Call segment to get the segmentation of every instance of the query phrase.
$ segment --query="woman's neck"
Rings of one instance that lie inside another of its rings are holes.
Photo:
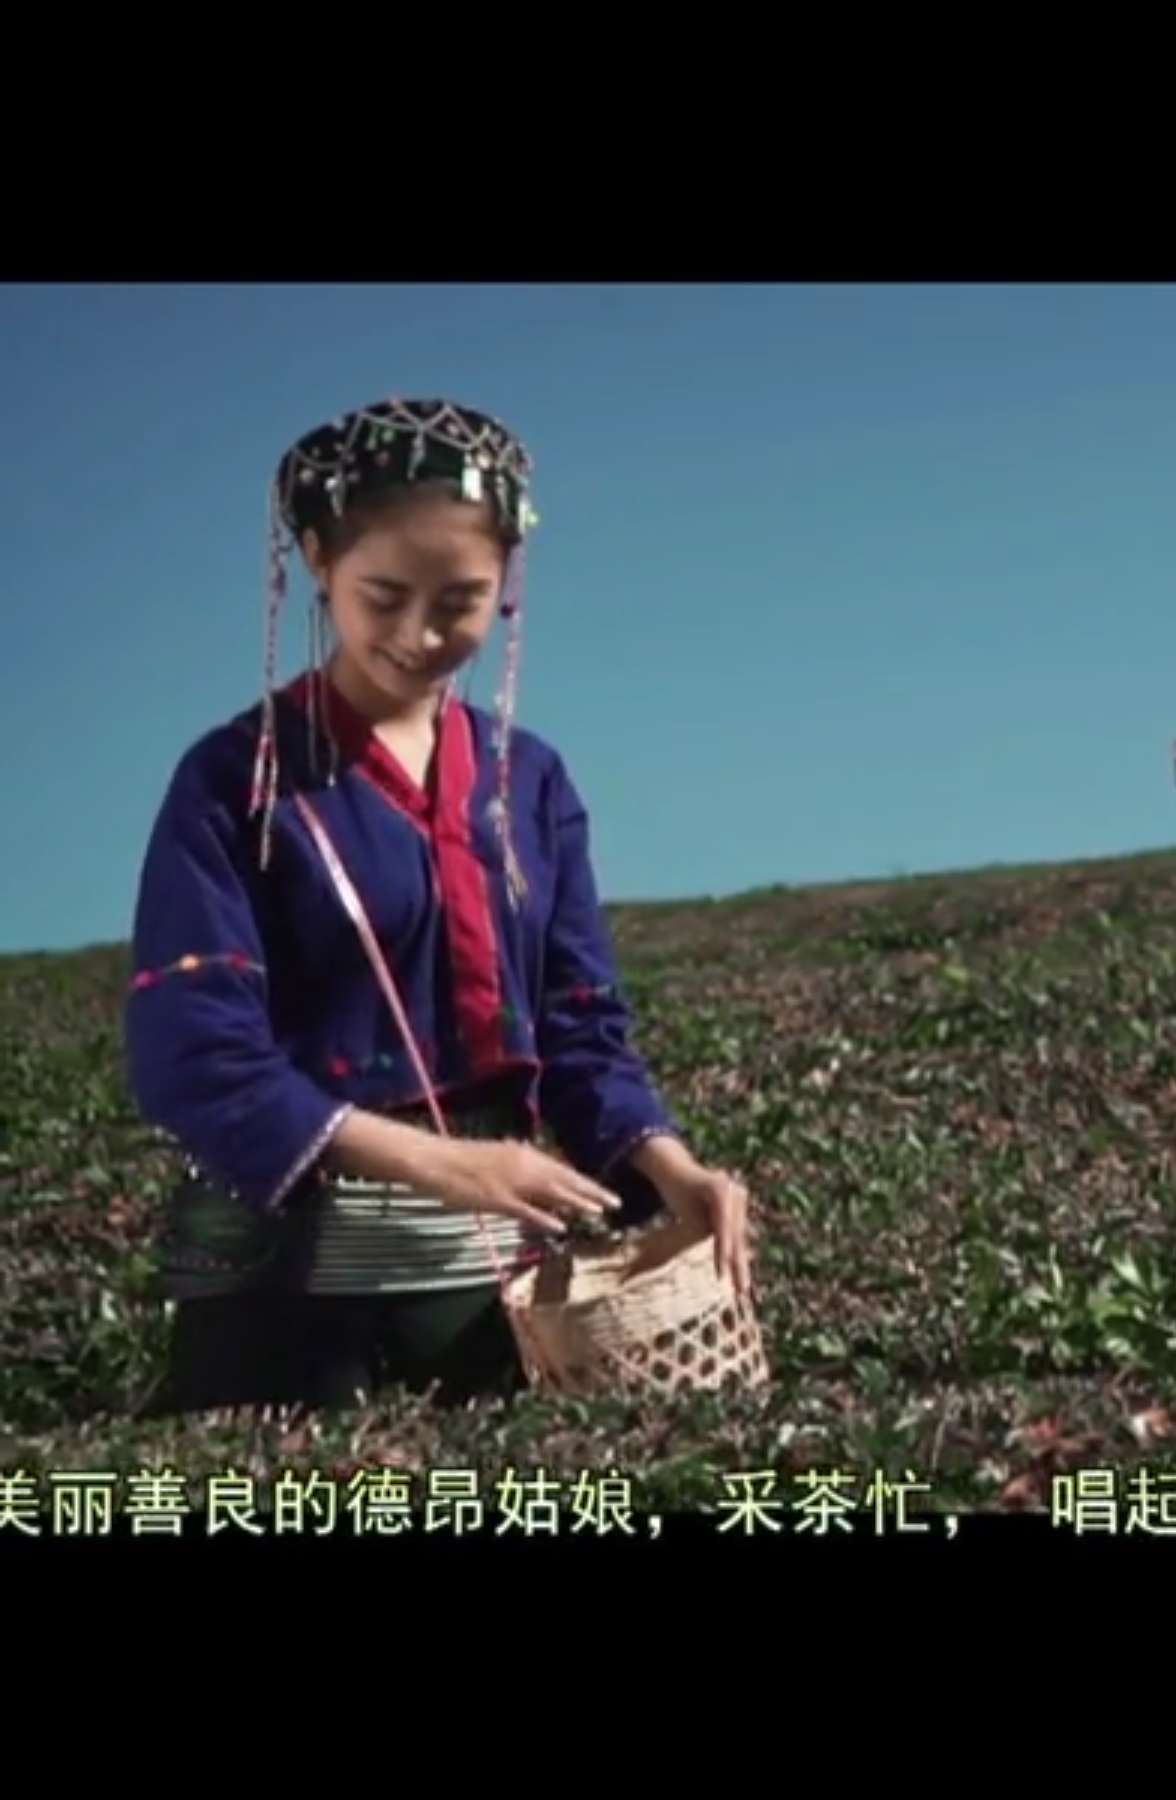
[[[377,688],[336,654],[329,659],[324,670],[325,677],[351,707],[376,731],[404,732],[411,735],[424,734],[435,725],[445,693],[431,694],[408,701],[400,701]]]

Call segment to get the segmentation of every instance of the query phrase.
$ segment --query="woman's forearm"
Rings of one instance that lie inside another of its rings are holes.
[[[632,1153],[629,1159],[631,1165],[661,1190],[675,1180],[694,1176],[698,1171],[698,1164],[687,1146],[676,1136],[666,1133],[656,1133],[644,1139]]]
[[[324,1153],[323,1162],[326,1169],[340,1176],[416,1186],[429,1186],[445,1156],[446,1140],[428,1130],[403,1124],[355,1107],[341,1122]]]

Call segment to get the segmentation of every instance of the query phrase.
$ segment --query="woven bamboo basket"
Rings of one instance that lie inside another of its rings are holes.
[[[537,1389],[568,1396],[647,1392],[669,1397],[689,1389],[716,1390],[733,1380],[745,1388],[766,1386],[769,1371],[757,1318],[749,1300],[742,1299],[715,1269],[713,1238],[675,1222],[638,1233],[617,1234],[602,1242],[562,1248],[509,1282],[502,1297],[529,1381]]]

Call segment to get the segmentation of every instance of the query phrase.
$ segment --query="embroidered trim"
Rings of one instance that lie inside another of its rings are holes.
[[[336,1079],[345,1079],[349,1077],[361,1077],[376,1073],[386,1073],[396,1068],[398,1059],[387,1051],[364,1058],[348,1058],[337,1055],[330,1055],[322,1066],[326,1073]],[[433,1067],[435,1060],[433,1046],[427,1042],[419,1046],[427,1067]]]
[[[145,970],[136,974],[129,984],[131,991],[142,990],[157,984],[176,974],[194,973],[212,966],[224,966],[243,972],[251,972],[259,975],[264,979],[267,972],[265,966],[242,952],[225,952],[201,955],[187,954],[172,963],[153,970]]]
[[[397,1068],[401,1059],[389,1052],[380,1052],[364,1057],[346,1057],[336,1054],[328,1055],[320,1065],[325,1073],[334,1079],[362,1078],[377,1074],[386,1074]],[[527,1039],[534,1039],[534,1028],[529,1021],[520,1021],[513,1009],[503,1008],[503,1017],[513,1023],[519,1023]],[[427,1068],[436,1068],[436,1046],[425,1040],[419,1046]]]
[[[532,1020],[522,1015],[517,1008],[509,1003],[504,1003],[500,1009],[500,1016],[503,1026],[509,1029],[516,1026],[529,1039],[535,1039],[535,1026]]]
[[[613,1152],[600,1169],[597,1178],[603,1180],[623,1161],[628,1158],[644,1143],[653,1137],[664,1136],[673,1138],[679,1142],[684,1142],[684,1133],[668,1121],[659,1124],[648,1126],[635,1133]]]
[[[284,1200],[297,1183],[318,1159],[340,1125],[355,1109],[351,1103],[345,1103],[336,1108],[324,1125],[302,1152],[264,1203],[264,1210],[274,1211]]]
[[[620,999],[621,991],[618,984],[613,982],[605,982],[594,984],[577,984],[568,988],[554,990],[544,996],[544,1004],[548,1007],[564,1004],[585,1005],[595,1000],[606,999]]]

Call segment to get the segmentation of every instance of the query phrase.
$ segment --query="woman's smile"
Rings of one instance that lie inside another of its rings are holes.
[[[429,674],[429,665],[425,662],[411,662],[388,650],[378,649],[376,653],[381,659],[387,662],[400,673],[414,679],[421,679]]]

